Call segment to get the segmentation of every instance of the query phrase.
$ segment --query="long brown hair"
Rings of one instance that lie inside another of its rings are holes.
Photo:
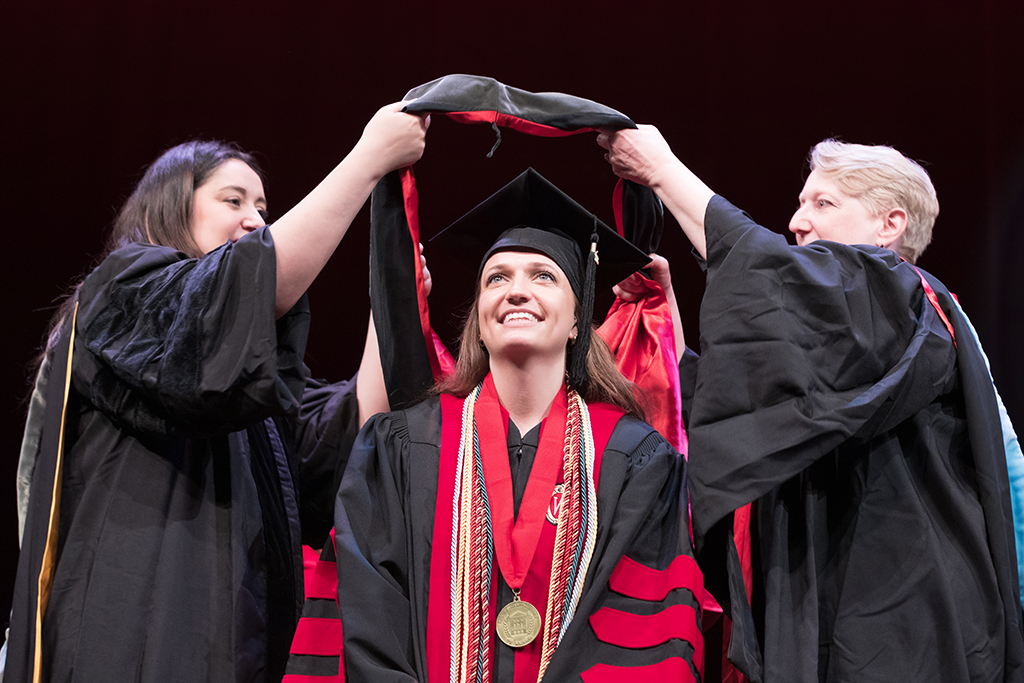
[[[614,405],[641,420],[645,420],[645,412],[637,396],[637,387],[622,375],[608,346],[595,332],[591,335],[587,360],[587,369],[590,381],[582,398],[588,402],[601,402]],[[488,353],[481,342],[478,309],[480,286],[478,281],[472,305],[467,315],[460,339],[460,345],[455,371],[435,386],[434,392],[466,396],[484,379],[490,370]],[[579,301],[574,296],[577,321],[583,318]],[[576,347],[571,344],[567,347],[566,362],[567,366]]]
[[[114,251],[133,243],[146,243],[177,249],[191,258],[200,258],[204,255],[195,242],[191,228],[194,194],[222,164],[231,159],[241,160],[253,169],[266,186],[264,174],[253,156],[232,143],[192,140],[178,145],[167,150],[150,165],[117,215],[101,255],[96,262],[100,262]],[[74,286],[71,294],[62,302],[50,322],[44,353],[55,345],[62,323],[70,315],[85,276]],[[43,359],[41,354],[35,365]]]

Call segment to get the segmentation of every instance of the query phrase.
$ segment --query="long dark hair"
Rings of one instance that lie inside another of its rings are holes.
[[[264,174],[254,157],[234,144],[217,141],[192,140],[168,149],[149,166],[116,217],[97,264],[114,251],[133,243],[146,243],[177,249],[191,258],[200,258],[204,255],[195,242],[191,229],[194,194],[222,164],[231,159],[241,160],[255,171],[266,186]],[[84,275],[74,287],[71,294],[62,302],[50,322],[44,354],[56,343],[60,328],[73,309],[78,292],[84,280]]]
[[[601,402],[613,405],[640,419],[645,421],[645,411],[637,396],[637,387],[619,372],[610,348],[596,332],[591,335],[587,360],[587,370],[590,380],[583,397],[586,402]],[[468,312],[460,339],[460,348],[454,372],[435,386],[434,392],[466,396],[484,379],[490,370],[488,353],[481,343],[478,310],[480,286],[478,281],[473,301]],[[577,321],[584,318],[580,303],[577,298],[575,302]],[[567,368],[576,347],[571,344],[567,348],[566,362]]]

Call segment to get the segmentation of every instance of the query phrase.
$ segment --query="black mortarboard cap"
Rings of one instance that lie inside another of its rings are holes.
[[[553,259],[565,273],[579,301],[585,322],[592,323],[595,288],[608,289],[649,263],[649,257],[623,238],[533,169],[529,168],[515,179],[433,238],[430,242],[470,263],[478,262],[477,281],[487,258],[499,251],[537,251]],[[584,395],[590,379],[586,375],[586,355],[589,349],[590,324],[581,324],[569,363],[570,383]]]
[[[528,227],[543,230],[573,241],[578,249],[577,281],[582,282],[586,257],[590,250],[591,236],[596,231],[598,235],[599,264],[596,275],[596,288],[602,290],[610,288],[650,262],[649,257],[630,243],[531,167],[434,237],[431,243],[469,263],[479,263],[477,275],[499,238],[508,230],[518,227]],[[557,262],[571,280],[575,277],[555,254],[550,254],[538,245],[524,245],[520,248],[541,251]],[[505,250],[515,250],[514,246],[510,244]],[[582,293],[574,286],[577,297]]]

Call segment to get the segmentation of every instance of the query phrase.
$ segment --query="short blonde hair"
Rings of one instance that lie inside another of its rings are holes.
[[[897,254],[914,264],[931,241],[934,223],[940,209],[934,187],[928,174],[920,165],[889,146],[871,146],[848,143],[829,138],[818,143],[811,151],[809,159],[811,171],[817,170],[834,182],[844,193],[862,200],[872,213],[879,215],[893,208],[903,208],[908,214],[907,227],[896,245]]]

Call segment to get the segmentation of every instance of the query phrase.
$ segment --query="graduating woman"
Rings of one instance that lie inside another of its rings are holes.
[[[339,600],[344,638],[344,672],[348,681],[519,681],[692,680],[700,678],[703,648],[698,630],[702,580],[689,551],[684,459],[644,421],[631,383],[623,378],[605,344],[590,331],[595,280],[609,287],[649,260],[531,169],[448,229],[449,242],[482,252],[474,301],[464,329],[456,372],[430,398],[408,409],[371,418],[354,447],[335,508]]]
[[[279,681],[302,599],[299,538],[322,540],[330,528],[335,489],[360,415],[351,382],[333,387],[310,381],[303,361],[309,314],[304,292],[332,254],[376,182],[387,172],[413,163],[423,154],[426,119],[400,112],[399,104],[385,106],[371,119],[354,149],[311,194],[268,227],[262,174],[251,156],[222,143],[190,142],[171,149],[154,162],[120,212],[101,264],[83,281],[55,324],[36,394],[46,402],[30,414],[23,457],[25,528],[13,608],[6,680]]]

